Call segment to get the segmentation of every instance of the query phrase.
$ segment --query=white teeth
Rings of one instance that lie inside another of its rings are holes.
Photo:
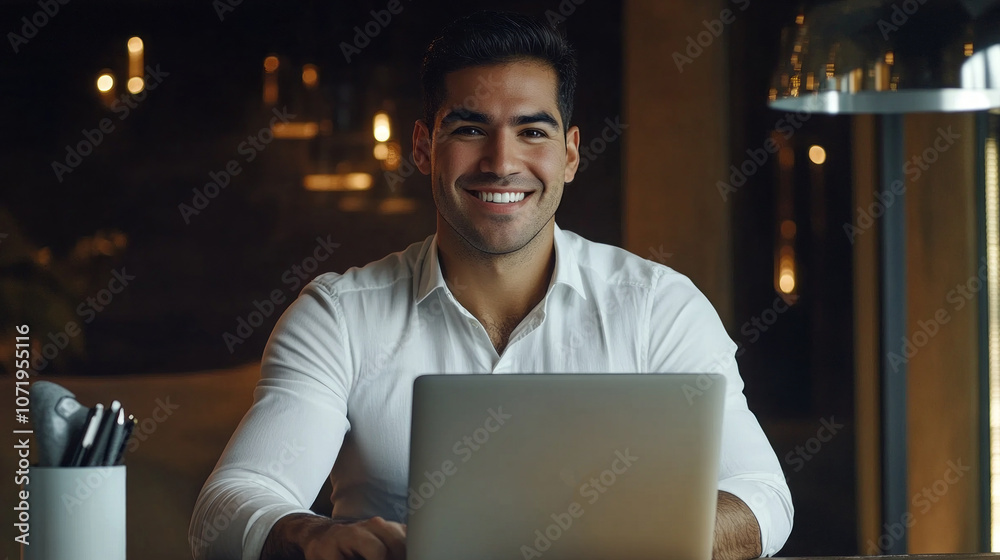
[[[500,204],[507,203],[515,203],[524,199],[527,194],[522,192],[516,193],[505,192],[501,193],[493,193],[480,191],[478,195],[480,199],[486,202],[491,202]]]

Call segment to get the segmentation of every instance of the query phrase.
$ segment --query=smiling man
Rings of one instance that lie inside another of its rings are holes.
[[[188,533],[195,558],[404,559],[408,441],[413,379],[424,373],[522,373],[562,371],[721,373],[728,378],[713,555],[718,559],[747,558],[777,553],[791,531],[792,505],[780,466],[754,415],[748,410],[734,356],[736,349],[708,300],[682,274],[617,248],[591,242],[557,227],[554,218],[566,184],[573,180],[579,164],[580,130],[570,123],[575,83],[575,61],[569,45],[554,29],[528,16],[504,13],[478,13],[454,22],[427,48],[423,70],[425,114],[413,127],[413,155],[419,169],[430,176],[437,213],[437,234],[365,267],[316,277],[284,313],[266,346],[255,400],[200,494]],[[333,519],[314,515],[308,509],[328,472],[332,483]]]

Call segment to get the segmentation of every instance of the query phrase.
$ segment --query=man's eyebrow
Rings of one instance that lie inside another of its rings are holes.
[[[513,126],[518,126],[536,123],[544,123],[549,125],[554,129],[559,129],[559,124],[555,118],[548,111],[542,111],[529,115],[523,115],[515,117],[511,120]]]
[[[447,113],[442,119],[441,124],[446,125],[458,121],[474,122],[489,125],[493,123],[493,119],[487,114],[460,108],[456,108]],[[559,129],[559,124],[552,114],[546,111],[540,111],[533,114],[515,116],[510,121],[512,126],[521,126],[526,124],[541,123],[548,124],[554,129]]]
[[[492,124],[492,119],[487,115],[480,112],[471,111],[466,109],[459,108],[457,109],[453,109],[442,118],[441,124],[446,125],[456,121],[463,121],[474,122],[484,124]]]

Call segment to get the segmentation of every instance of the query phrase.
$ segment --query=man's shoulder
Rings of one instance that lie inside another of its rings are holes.
[[[387,255],[380,259],[359,267],[353,267],[342,273],[331,272],[318,275],[309,284],[331,294],[342,296],[347,294],[363,292],[374,292],[402,287],[409,290],[413,277],[433,238],[432,235],[424,240],[413,243],[404,249]]]
[[[687,277],[662,263],[641,257],[623,248],[590,240],[570,231],[562,230],[563,238],[567,248],[574,256],[583,273],[607,284],[645,288],[651,288],[665,280],[683,282],[690,282]]]

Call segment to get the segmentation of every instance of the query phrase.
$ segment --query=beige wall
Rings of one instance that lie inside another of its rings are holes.
[[[653,249],[673,254],[662,262],[690,277],[713,303],[727,325],[732,323],[732,264],[730,224],[731,203],[724,202],[715,185],[728,166],[728,109],[726,33],[679,72],[672,58],[673,51],[683,51],[687,37],[704,30],[702,20],[718,18],[724,2],[681,0],[666,2],[628,0],[624,9],[624,120],[631,126],[624,142],[623,238],[626,249],[649,259]]]

